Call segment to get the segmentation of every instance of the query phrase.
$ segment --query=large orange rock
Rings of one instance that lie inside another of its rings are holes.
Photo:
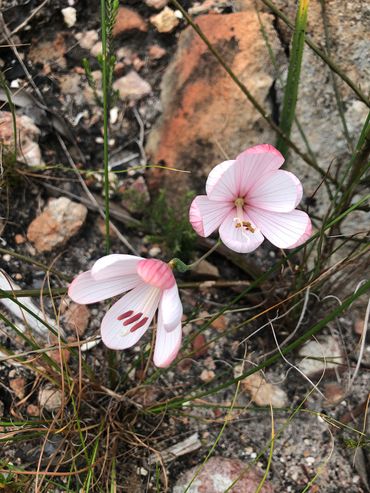
[[[176,181],[176,188],[199,185],[195,188],[203,189],[203,181],[199,181],[214,165],[228,157],[233,158],[246,147],[259,143],[274,143],[274,136],[270,128],[210,52],[192,28],[188,27],[181,33],[177,51],[163,78],[161,97],[163,114],[150,133],[147,146],[147,151],[153,163],[163,162],[168,166],[191,171],[192,175],[170,173],[169,183]],[[268,96],[274,81],[274,70],[256,13],[252,10],[226,15],[210,14],[197,18],[197,23],[234,72],[269,113],[273,110]],[[272,16],[263,12],[261,18],[273,50],[278,58],[284,56],[272,25]],[[157,177],[163,177],[163,171],[155,170],[152,176]]]
[[[125,32],[135,30],[143,31],[143,32],[147,31],[147,25],[144,19],[134,10],[124,7],[120,7],[118,11],[115,25],[113,29],[113,36],[117,36]]]

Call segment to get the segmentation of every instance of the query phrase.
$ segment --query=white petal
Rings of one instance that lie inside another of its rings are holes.
[[[142,257],[124,254],[113,254],[102,257],[96,261],[91,270],[92,275],[96,280],[103,279],[107,279],[112,277],[116,277],[126,275],[130,275],[136,273],[136,268],[139,261],[142,260]]]
[[[252,227],[255,226],[245,212],[243,212],[243,217],[236,218],[237,214],[236,209],[232,210],[223,222],[219,230],[220,236],[223,243],[230,249],[239,253],[247,253],[253,251],[263,242],[264,238],[260,231]],[[236,219],[251,223],[251,227],[256,230],[253,233],[248,229],[241,227],[237,227],[237,223]]]
[[[299,179],[292,173],[288,171],[285,172],[292,176],[291,177],[295,184],[296,185],[297,197],[295,205],[296,208],[298,206],[302,199],[303,193],[303,188],[301,183]]]
[[[142,283],[124,296],[111,307],[103,318],[101,326],[101,334],[104,344],[111,349],[123,349],[131,347],[139,340],[149,327],[151,323],[158,305],[161,294],[161,290],[147,284]],[[138,314],[143,314],[135,321],[125,326],[125,323]],[[130,330],[138,323],[146,319],[143,325],[132,332]],[[129,312],[133,312],[125,318],[119,320],[119,317]]]
[[[189,214],[189,219],[193,227],[198,234],[205,237],[209,236],[214,231],[218,228],[225,218],[230,210],[234,207],[233,203],[214,201],[209,200],[207,196],[203,195],[195,198],[192,203]]]
[[[217,182],[218,182],[225,172],[227,170],[235,163],[235,160],[229,160],[221,163],[215,166],[211,171],[208,176],[206,183],[206,194],[209,195],[212,191]]]
[[[181,321],[183,310],[182,304],[179,295],[177,284],[175,284],[172,288],[164,290],[159,304],[159,311],[162,317],[164,327],[169,332],[175,329]]]
[[[158,316],[158,321],[154,353],[153,359],[154,363],[157,367],[166,367],[170,365],[176,357],[181,346],[182,334],[182,330],[181,323],[176,326],[175,329],[169,332],[164,327],[162,318],[160,312]]]
[[[304,212],[299,210],[295,210],[285,213],[273,212],[251,207],[248,207],[248,213],[254,223],[258,226],[265,237],[276,246],[280,248],[292,248],[303,236],[308,229],[310,224],[310,217]]]
[[[295,248],[303,244],[311,237],[312,233],[312,224],[310,218],[308,218],[309,220],[306,226],[305,232],[303,234],[295,243],[285,248]]]
[[[298,199],[301,192],[299,188],[297,188],[296,178],[292,173],[281,170],[277,170],[257,181],[249,191],[246,197],[246,202],[248,206],[253,206],[261,209],[278,212],[291,212],[295,207]]]
[[[235,171],[236,160],[232,161],[225,161],[214,168],[211,172],[207,180],[206,189],[208,198],[213,201],[228,202],[233,202],[238,196],[239,185]]]
[[[98,302],[110,298],[127,291],[135,287],[140,283],[140,279],[136,274],[129,276],[123,276],[101,280],[97,280],[93,278],[90,271],[86,271],[75,278],[68,288],[68,294],[71,299],[77,303],[82,304],[86,304]]]
[[[272,146],[268,144],[262,144],[247,149],[238,156],[234,162],[228,161],[221,163],[219,171],[216,169],[210,183],[209,192],[207,187],[207,195],[212,200],[234,200],[239,197],[243,198],[259,179],[264,176],[281,167],[284,161],[284,156]],[[225,163],[233,163],[227,165]]]

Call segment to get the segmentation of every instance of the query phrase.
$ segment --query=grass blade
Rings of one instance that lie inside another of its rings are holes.
[[[304,46],[305,40],[305,34],[307,23],[309,0],[300,0],[297,11],[294,34],[292,42],[291,54],[289,64],[287,81],[284,93],[284,97],[282,110],[280,127],[284,135],[289,137],[294,119],[297,100]],[[279,136],[277,142],[277,147],[285,157],[288,151],[288,146],[286,140]]]

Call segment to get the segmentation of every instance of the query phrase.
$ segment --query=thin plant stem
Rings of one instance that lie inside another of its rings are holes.
[[[180,272],[186,272],[190,270],[195,268],[201,262],[209,256],[212,252],[216,250],[221,243],[220,239],[217,240],[217,241],[204,255],[194,262],[190,264],[186,264],[181,260],[177,258],[173,258],[168,264],[171,268],[176,269]]]
[[[362,91],[347,75],[337,64],[314,43],[310,38],[306,36],[305,41],[308,46],[330,67],[330,69],[338,75],[357,95],[361,101],[369,107],[370,105],[369,99]],[[282,12],[277,8],[271,0],[261,0],[264,4],[270,8],[272,12],[284,22],[289,28],[294,29],[294,23]]]
[[[344,137],[345,137],[350,152],[354,151],[353,143],[350,135],[345,117],[344,106],[339,90],[336,79],[336,74],[332,71],[330,71],[331,78],[338,111],[340,119],[342,124]],[[331,55],[330,42],[330,36],[328,22],[325,0],[320,0],[322,15],[325,37],[326,52],[329,56]]]
[[[108,113],[109,109],[108,100],[108,71],[107,48],[107,34],[106,11],[106,7],[105,0],[101,0],[100,4],[101,10],[101,20],[102,42],[102,81],[103,103],[103,155],[104,177],[104,201],[105,223],[105,249],[107,256],[110,252],[110,214],[109,191],[109,168],[108,137]]]
[[[289,64],[287,81],[284,92],[283,106],[282,107],[280,128],[286,137],[290,137],[291,130],[295,115],[295,111],[297,102],[300,77],[304,46],[305,34],[307,22],[309,0],[300,0],[298,5],[294,32],[293,36],[291,54]],[[279,135],[277,142],[277,147],[284,156],[286,157],[289,148],[287,144],[286,138]]]

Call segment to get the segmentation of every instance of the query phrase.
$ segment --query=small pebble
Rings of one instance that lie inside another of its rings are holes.
[[[77,16],[76,9],[73,7],[67,7],[63,9],[62,8],[63,19],[66,25],[70,28],[74,26],[76,22],[77,18]]]

